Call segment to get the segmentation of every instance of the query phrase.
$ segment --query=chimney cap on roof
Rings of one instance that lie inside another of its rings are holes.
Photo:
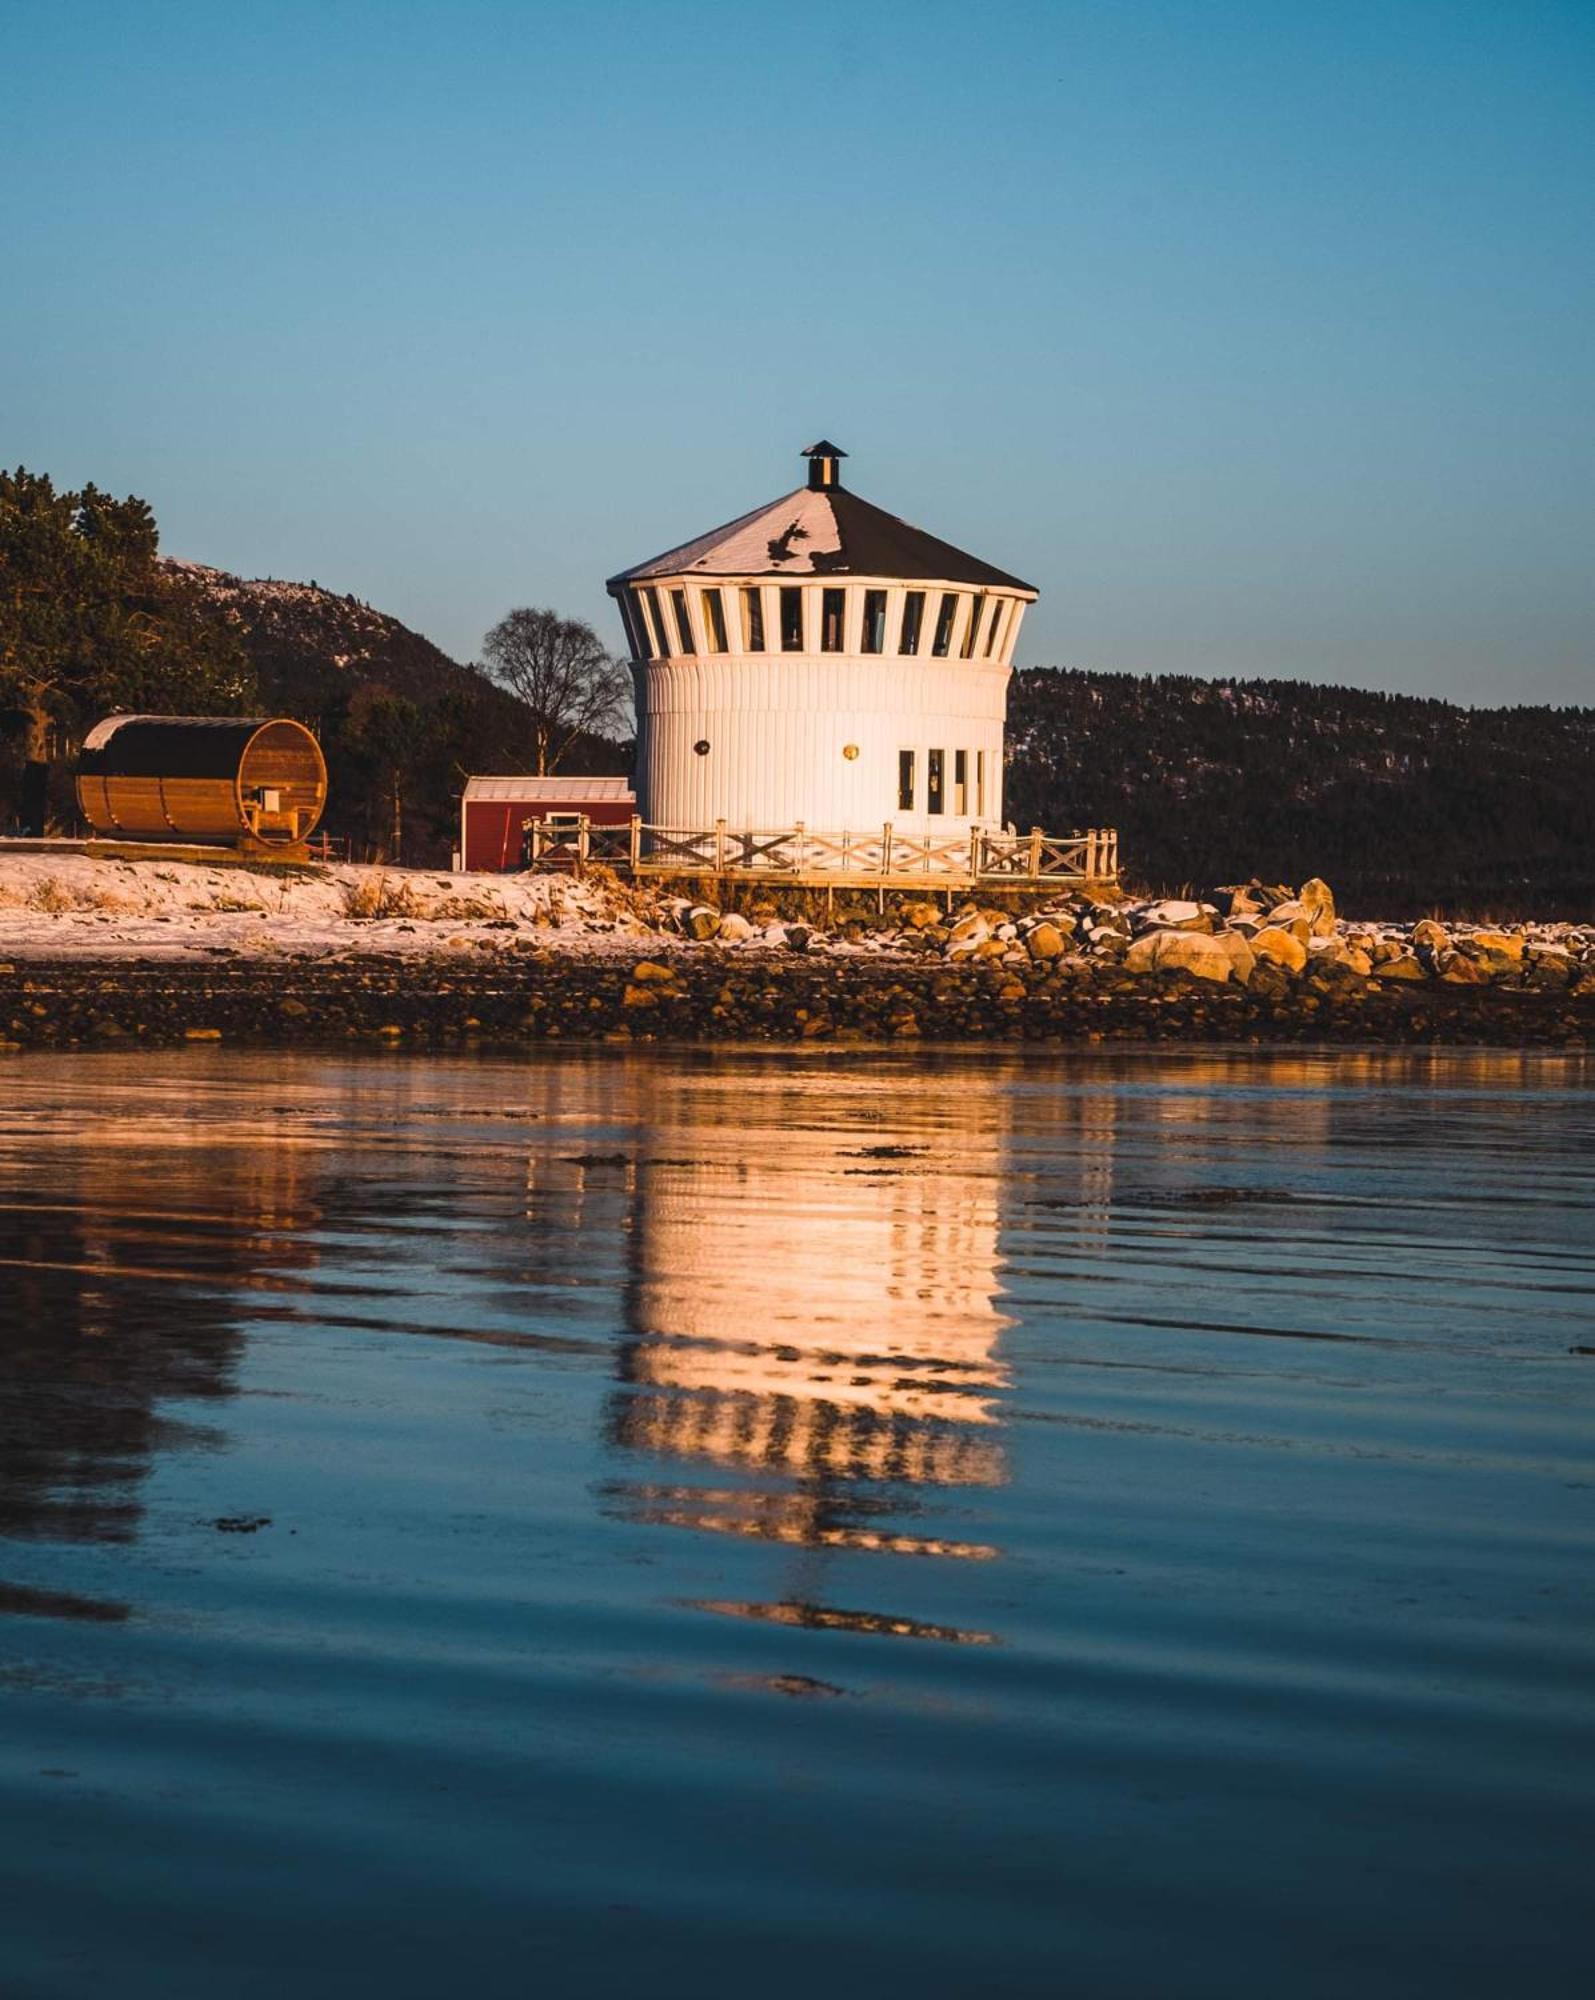
[[[811,489],[826,489],[840,485],[839,460],[849,454],[824,438],[805,448],[800,455],[809,461],[809,485]]]

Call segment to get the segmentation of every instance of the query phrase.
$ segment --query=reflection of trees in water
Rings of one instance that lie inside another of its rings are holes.
[[[48,1146],[29,1164],[9,1160],[0,1183],[0,1536],[110,1542],[132,1538],[143,1510],[137,1491],[159,1450],[193,1431],[162,1413],[165,1404],[231,1396],[242,1343],[231,1293],[240,1277],[284,1256],[289,1235],[305,1225],[292,1152],[271,1147],[186,1149],[171,1142],[168,1120],[125,1123],[107,1144]]]

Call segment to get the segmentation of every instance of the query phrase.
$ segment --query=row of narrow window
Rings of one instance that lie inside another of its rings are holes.
[[[931,815],[950,814],[983,818],[986,812],[987,752],[956,749],[949,754],[944,748],[929,748],[925,753],[925,811]],[[917,809],[919,753],[912,749],[902,749],[898,756],[898,809],[911,812]]]
[[[674,588],[667,593],[648,587],[636,590],[629,600],[628,634],[636,658],[661,657],[698,651],[685,588]],[[980,594],[966,600],[957,592],[943,592],[935,608],[930,656],[950,657],[960,601],[971,605],[958,654],[964,659],[995,657],[1004,618],[1004,600]],[[780,587],[778,651],[796,653],[807,652],[806,595],[800,587]],[[754,585],[734,591],[740,614],[741,652],[760,653],[768,651],[763,591]],[[863,593],[861,651],[866,654],[888,653],[888,591],[868,588]],[[710,653],[724,654],[732,651],[724,591],[717,587],[699,590],[702,629]],[[829,587],[820,593],[819,652],[843,652],[847,592]],[[928,592],[908,591],[904,595],[895,651],[902,656],[918,655],[924,633]]]

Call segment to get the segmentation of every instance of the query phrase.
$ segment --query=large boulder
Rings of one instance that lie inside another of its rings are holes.
[[[1211,906],[1183,899],[1165,899],[1142,907],[1134,912],[1134,924],[1138,931],[1155,931],[1178,930],[1210,934],[1215,928],[1215,912]]]
[[[1130,945],[1124,960],[1125,970],[1136,974],[1177,971],[1199,979],[1220,983],[1228,983],[1234,970],[1230,956],[1220,939],[1200,932],[1174,929],[1146,933]]]
[[[1521,962],[1525,952],[1525,941],[1522,935],[1489,930],[1480,930],[1471,933],[1458,935],[1455,939],[1455,948],[1469,956],[1487,963],[1498,961],[1509,965]]]
[[[1435,920],[1421,920],[1412,927],[1411,942],[1413,949],[1435,960],[1451,949],[1452,940],[1446,928]]]
[[[1333,934],[1336,921],[1335,901],[1329,885],[1320,878],[1310,878],[1299,890],[1297,900],[1308,917],[1311,930],[1314,936],[1325,937]]]
[[[1234,930],[1227,930],[1218,934],[1215,940],[1225,952],[1231,964],[1232,976],[1240,985],[1250,985],[1257,961],[1251,944],[1246,936]]]
[[[1312,915],[1298,899],[1290,898],[1274,906],[1269,912],[1268,921],[1272,927],[1288,931],[1305,946],[1314,934]]]
[[[1540,944],[1528,947],[1525,977],[1531,986],[1544,990],[1557,990],[1567,987],[1573,980],[1578,965],[1566,948],[1552,944]]]
[[[735,911],[721,914],[718,935],[723,942],[745,943],[755,935],[755,929],[746,917]]]
[[[1219,913],[1226,918],[1262,914],[1264,910],[1259,884],[1255,881],[1245,885],[1228,885],[1211,890],[1212,900]]]
[[[1484,964],[1458,951],[1454,950],[1437,955],[1436,965],[1441,981],[1452,985],[1485,986],[1490,984],[1492,975]]]
[[[1065,949],[1065,934],[1059,925],[1049,921],[1042,921],[1027,928],[1024,934],[1024,943],[1031,958],[1038,961],[1048,961],[1060,957]]]
[[[1411,952],[1399,951],[1393,955],[1375,963],[1372,969],[1374,978],[1399,982],[1420,983],[1427,980],[1428,974],[1420,960]]]
[[[693,940],[703,942],[711,940],[722,931],[722,918],[720,912],[708,906],[697,905],[690,908],[682,918],[682,927]]]
[[[1365,978],[1372,970],[1372,958],[1370,953],[1347,938],[1336,935],[1327,937],[1315,937],[1309,944],[1309,961],[1312,966],[1333,966]]]
[[[1307,960],[1306,943],[1290,930],[1270,923],[1249,941],[1255,958],[1277,965],[1287,972],[1298,973],[1305,967]]]

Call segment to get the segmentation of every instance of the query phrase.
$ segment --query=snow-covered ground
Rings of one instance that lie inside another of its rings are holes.
[[[1104,900],[1066,889],[1026,916],[976,907],[964,896],[953,914],[938,899],[900,900],[880,921],[825,927],[778,917],[774,905],[749,916],[707,908],[652,887],[631,888],[609,876],[476,875],[352,866],[256,867],[12,850],[0,846],[0,962],[76,957],[200,962],[213,956],[326,958],[374,954],[486,956],[547,948],[562,954],[659,954],[697,949],[988,959],[1016,969],[1037,961],[1093,977],[1179,971],[1200,978],[1246,985],[1333,971],[1368,980],[1532,987],[1595,996],[1595,926],[1353,922],[1338,916],[1327,884],[1249,886],[1215,893],[1223,904],[1160,899]]]
[[[108,858],[35,852],[0,854],[0,956],[15,959],[71,956],[199,959],[220,954],[311,956],[365,952],[422,954],[523,949],[542,940],[564,950],[628,949],[653,932],[626,891],[560,877],[480,875],[344,866],[291,869]]]

